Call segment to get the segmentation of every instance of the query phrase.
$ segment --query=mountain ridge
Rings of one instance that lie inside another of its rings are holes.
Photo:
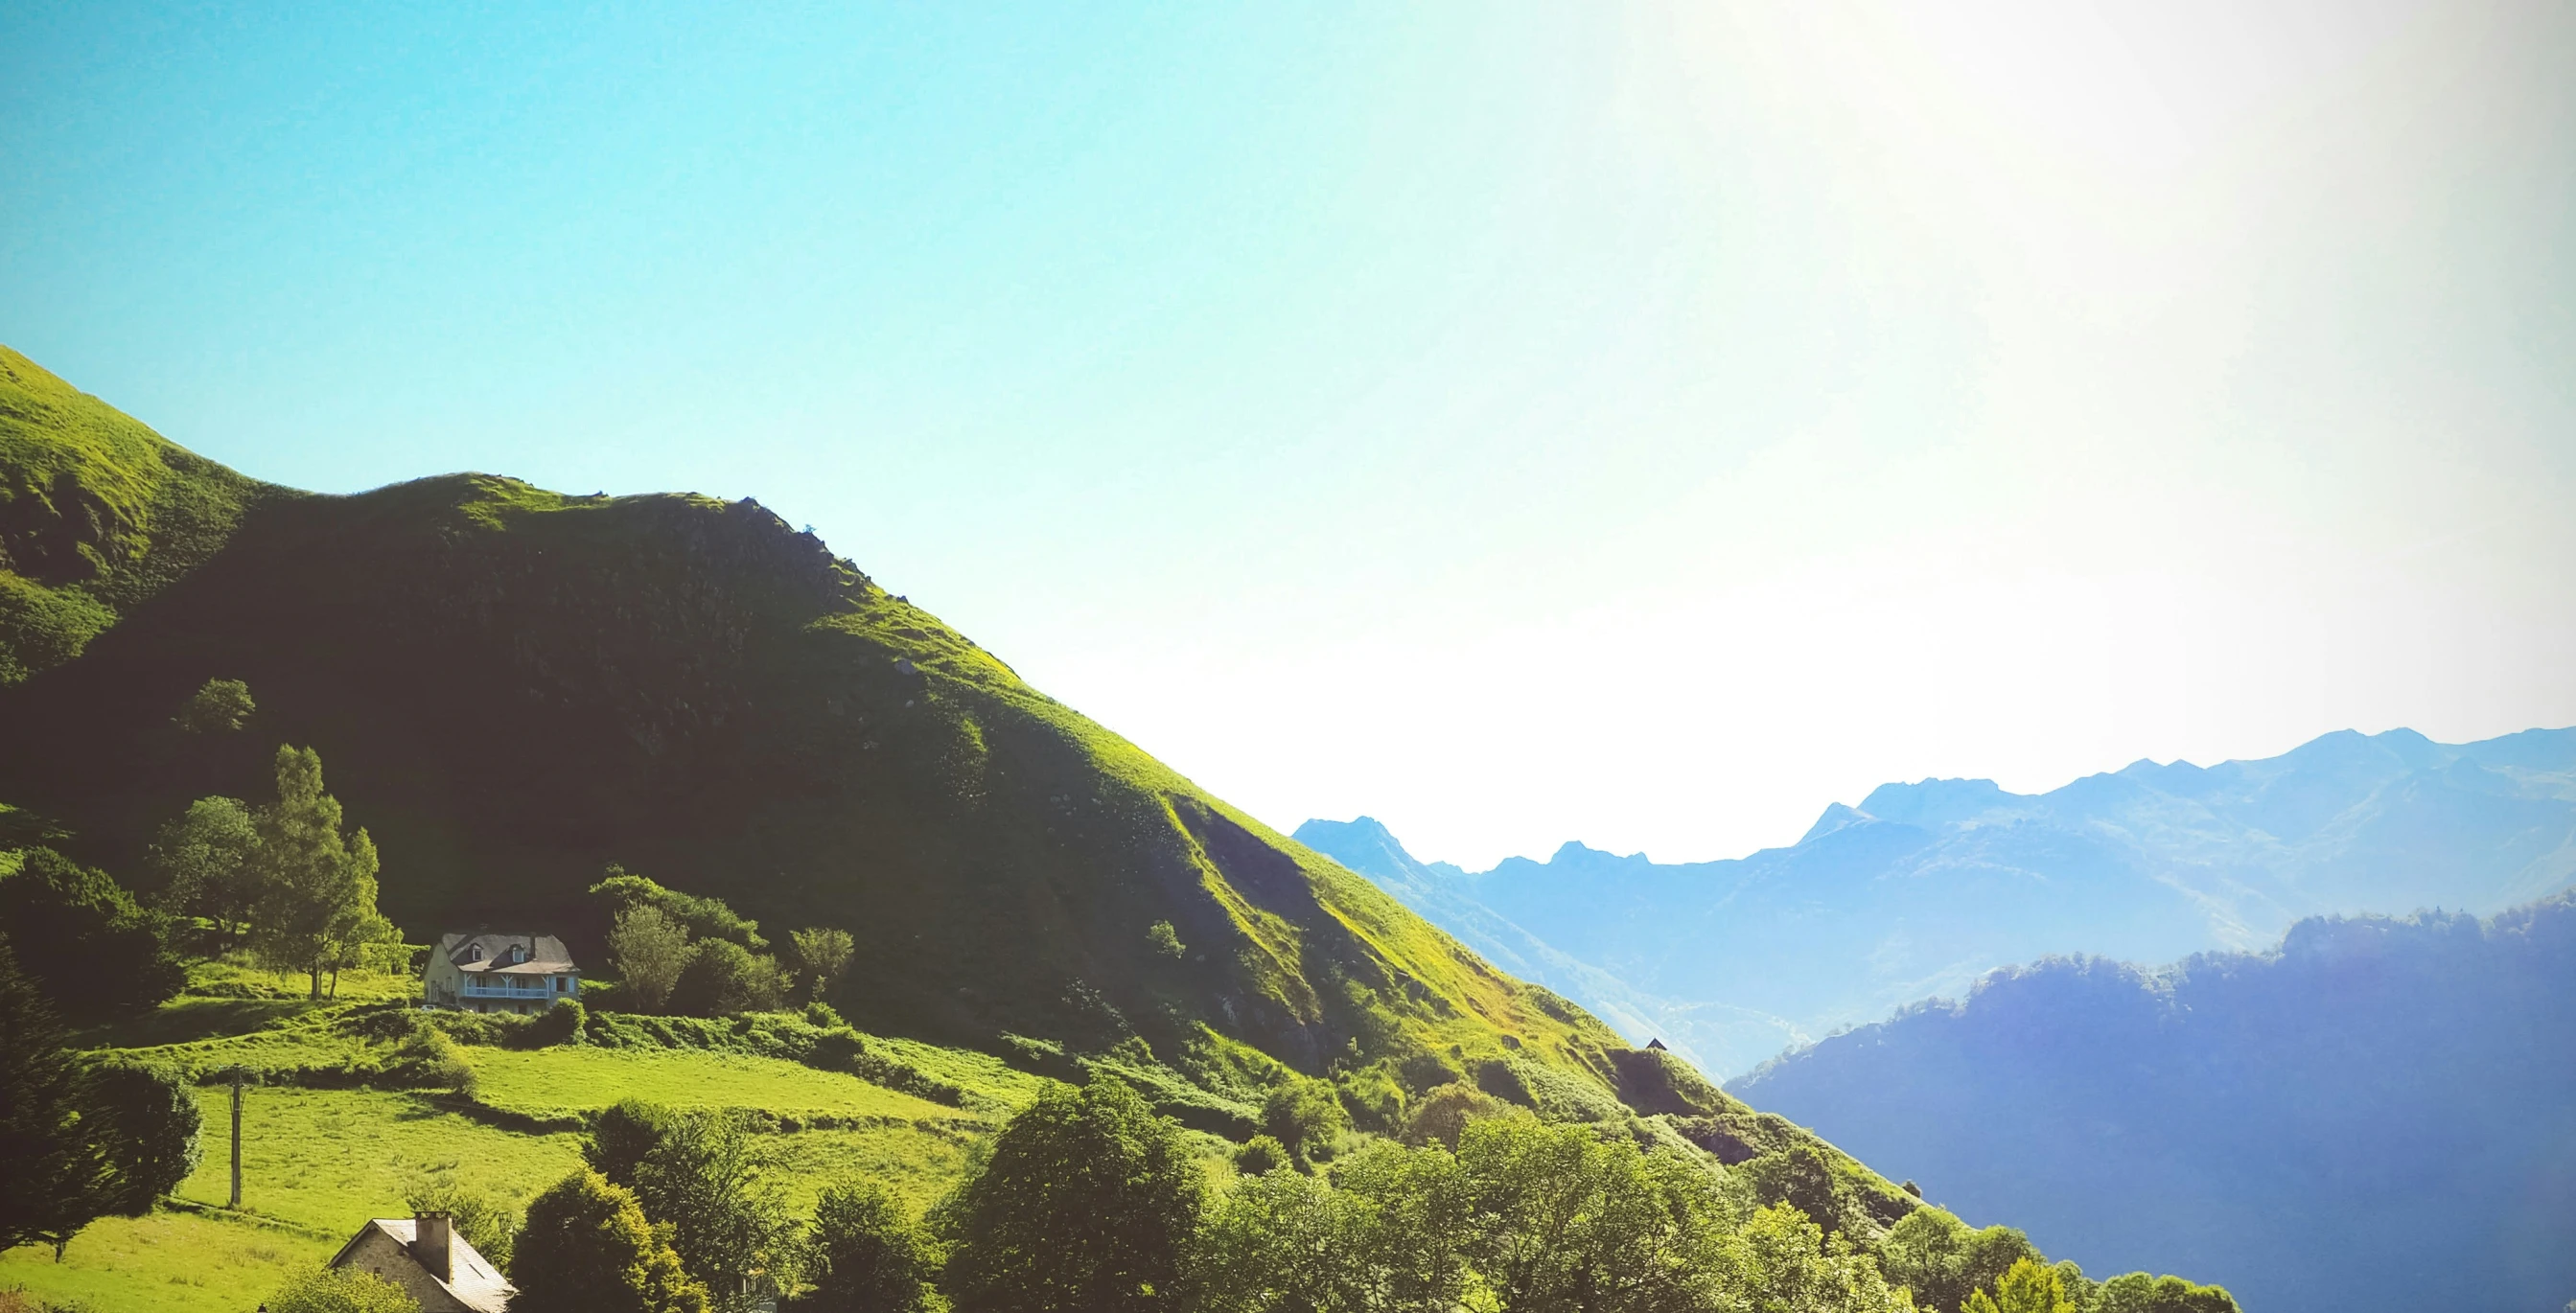
[[[2486,912],[2543,895],[2576,879],[2576,729],[2536,729],[2465,744],[2439,744],[2411,730],[2327,733],[2278,757],[2199,765],[2142,761],[2040,794],[2010,794],[1990,780],[1937,778],[1879,785],[1858,806],[1830,803],[1797,843],[1733,859],[1665,865],[1568,842],[1543,862],[1514,856],[1481,873],[1422,861],[1389,888],[1431,919],[1492,953],[1503,925],[1536,979],[1594,1007],[1637,1043],[1656,1035],[1713,1072],[1740,1074],[1784,1047],[1878,1018],[1925,995],[1959,991],[1985,970],[2055,952],[2166,962],[2200,950],[2255,947],[2305,915],[2443,906]],[[1388,837],[1340,850],[1348,836],[1320,821],[1305,840],[1382,883],[1395,878]]]

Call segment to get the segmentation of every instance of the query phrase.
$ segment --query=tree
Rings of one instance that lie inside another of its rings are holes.
[[[1760,1155],[1744,1163],[1740,1169],[1752,1185],[1758,1202],[1765,1206],[1785,1203],[1797,1208],[1830,1234],[1841,1231],[1841,1220],[1829,1168],[1821,1153],[1808,1144],[1794,1144],[1783,1149]]]
[[[2018,1262],[2038,1259],[2040,1254],[2021,1231],[1999,1225],[1973,1230],[1947,1211],[1932,1207],[1917,1208],[1893,1225],[1880,1244],[1880,1261],[1889,1281],[1911,1290],[1918,1304],[1927,1309],[1958,1309],[1977,1291],[1991,1288]]]
[[[176,995],[185,982],[185,968],[168,944],[168,919],[141,908],[129,892],[100,870],[79,865],[50,848],[26,849],[19,872],[0,879],[0,925],[8,926],[23,970],[48,992],[59,1015],[78,1025],[145,1011]]]
[[[281,746],[276,757],[277,802],[258,811],[256,859],[261,895],[254,919],[252,947],[275,969],[305,971],[313,1000],[324,997],[323,976],[336,971],[361,960],[372,945],[382,942],[390,928],[376,908],[379,857],[365,828],[344,835],[342,805],[324,790],[321,762],[315,750]]]
[[[1186,955],[1186,947],[1179,938],[1173,924],[1167,919],[1154,921],[1148,928],[1147,937],[1149,949],[1157,956],[1176,961]]]
[[[738,915],[720,899],[690,895],[666,888],[649,878],[626,871],[614,863],[606,868],[603,878],[587,891],[606,902],[614,914],[650,905],[686,929],[692,936],[727,939],[754,953],[767,952],[770,943],[758,933],[758,922]]]
[[[84,1133],[97,1147],[103,1161],[97,1200],[105,1211],[135,1217],[146,1215],[197,1168],[202,1112],[191,1090],[175,1073],[161,1068],[103,1064],[88,1071],[85,1083]]]
[[[455,1232],[498,1269],[509,1270],[522,1220],[518,1212],[500,1199],[455,1180],[423,1180],[414,1183],[406,1192],[406,1205],[414,1217],[433,1212],[448,1214]]]
[[[2075,1305],[2065,1296],[2059,1276],[2054,1270],[2030,1258],[2024,1258],[2015,1262],[1996,1283],[1993,1294],[1980,1290],[1972,1294],[1962,1307],[1962,1313],[2075,1313]]]
[[[245,682],[239,680],[209,679],[185,703],[172,723],[183,732],[200,735],[235,732],[243,729],[256,707]]]
[[[1467,1126],[1457,1155],[1474,1203],[1467,1239],[1468,1255],[1502,1310],[1655,1310],[1687,1304],[1686,1291],[1712,1263],[1710,1245],[1724,1235],[1725,1208],[1714,1176],[1668,1155],[1646,1155],[1629,1139],[1605,1140],[1586,1127],[1494,1118]]]
[[[219,953],[236,945],[247,935],[259,900],[259,870],[254,860],[258,834],[251,813],[240,801],[225,797],[205,797],[194,802],[182,816],[162,827],[151,849],[151,860],[164,881],[159,904],[171,914],[201,916],[211,924]]]
[[[403,1288],[379,1276],[361,1271],[320,1267],[296,1277],[262,1304],[271,1313],[420,1313],[420,1304]]]
[[[742,1307],[759,1276],[776,1274],[789,1225],[782,1202],[761,1178],[758,1159],[736,1111],[705,1109],[666,1116],[659,1124],[660,1134],[635,1167],[633,1190],[649,1218],[672,1228],[671,1244],[689,1275],[708,1289],[716,1307]]]
[[[959,1313],[1132,1313],[1172,1307],[1183,1254],[1197,1221],[1203,1187],[1199,1168],[1176,1123],[1156,1115],[1136,1092],[1112,1079],[1097,1077],[1083,1089],[1052,1085],[1002,1127],[938,1213],[939,1228],[950,1242],[947,1284]]]
[[[793,931],[791,939],[798,961],[803,966],[812,1000],[821,1001],[846,970],[855,953],[854,939],[847,930],[818,927]]]
[[[70,1237],[103,1211],[97,1200],[105,1165],[81,1128],[83,1072],[49,1003],[19,964],[7,938],[0,936],[0,1163],[7,1164],[7,1184],[0,1188],[0,1251],[29,1243],[51,1244],[58,1262]]]
[[[690,953],[686,928],[656,907],[646,905],[627,908],[618,914],[608,937],[610,959],[619,975],[620,990],[633,994],[640,1011],[660,1011],[667,1002]]]
[[[667,1240],[649,1225],[635,1195],[586,1168],[572,1174],[531,1201],[509,1273],[518,1290],[510,1308],[527,1313],[707,1313],[708,1291],[688,1276]]]
[[[2093,1313],[2238,1313],[2238,1304],[2224,1287],[2194,1284],[2178,1276],[2149,1277],[2145,1272],[2137,1272],[2111,1278],[2102,1283]]]
[[[714,1017],[761,1011],[773,1011],[783,1007],[793,977],[782,970],[771,956],[753,954],[727,939],[698,939],[672,990],[670,1000],[672,1010],[684,1015]]]
[[[665,1106],[628,1097],[600,1112],[583,1143],[583,1155],[588,1165],[613,1184],[632,1189],[644,1164],[668,1136],[675,1114]]]
[[[1331,1159],[1336,1138],[1350,1127],[1350,1119],[1329,1082],[1295,1077],[1290,1082],[1270,1092],[1263,1105],[1263,1130],[1278,1140],[1301,1166]]]
[[[1940,1306],[1915,1303],[1902,1290],[1890,1286],[1867,1255],[1854,1249],[1844,1236],[1832,1236],[1798,1208],[1783,1204],[1761,1208],[1717,1246],[1704,1306],[1729,1309],[1798,1310],[1802,1313],[1910,1313],[1918,1307],[1929,1313],[1939,1313]]]
[[[804,1244],[804,1268],[813,1290],[796,1305],[820,1313],[918,1313],[931,1307],[929,1278],[936,1266],[936,1251],[921,1228],[883,1188],[870,1182],[828,1186],[820,1196]]]
[[[1455,1150],[1465,1127],[1472,1121],[1523,1114],[1521,1110],[1469,1084],[1454,1081],[1428,1090],[1409,1112],[1400,1136],[1405,1143],[1416,1146],[1435,1144]]]

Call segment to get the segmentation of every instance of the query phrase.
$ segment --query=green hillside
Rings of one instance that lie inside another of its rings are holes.
[[[0,741],[33,747],[0,759],[0,797],[71,833],[70,848],[136,882],[151,829],[202,794],[258,795],[278,742],[318,747],[335,791],[384,849],[383,906],[415,939],[474,922],[555,928],[596,959],[598,911],[579,895],[613,861],[689,892],[720,896],[771,927],[841,925],[858,937],[858,961],[837,1001],[860,1025],[984,1043],[1007,1031],[1099,1050],[1135,1035],[1165,1061],[1211,1071],[1230,1061],[1224,1035],[1308,1072],[1440,1052],[1464,1063],[1507,1056],[1609,1079],[1617,1036],[1559,998],[1506,977],[1363,881],[1203,792],[1135,747],[1021,681],[1008,666],[756,504],[691,496],[571,497],[486,475],[442,476],[343,498],[275,492],[196,458],[13,355],[0,485],[10,488],[10,596],[28,598],[2,658],[33,675],[0,692]],[[188,694],[211,677],[246,680],[260,708],[243,732],[208,737],[172,724]],[[1160,920],[1178,930],[1178,957],[1147,936]]]
[[[212,555],[238,523],[246,506],[275,491],[173,445],[137,422],[62,381],[13,350],[0,345],[0,687],[76,658],[96,635]]]

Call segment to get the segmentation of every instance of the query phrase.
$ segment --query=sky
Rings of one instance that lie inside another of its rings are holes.
[[[0,12],[0,339],[184,444],[260,478],[336,493],[465,468],[573,492],[689,489],[762,501],[1076,706],[1273,825],[1375,814],[1421,855],[1476,867],[1572,841],[1679,862],[1795,841],[1821,810],[1889,780],[1978,775],[2030,792],[2134,761],[2269,756],[2332,729],[2409,727],[2451,741],[2576,720],[2576,6],[2335,0],[2331,3],[1114,5],[22,5]]]

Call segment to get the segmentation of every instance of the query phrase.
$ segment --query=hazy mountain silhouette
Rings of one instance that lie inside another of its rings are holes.
[[[2464,915],[2304,919],[2268,954],[2206,954],[2159,973],[2105,961],[2058,959],[1985,977],[1961,1004],[1929,1003],[1782,1058],[1728,1089],[1819,1132],[1974,1222],[2012,1219],[2047,1251],[2097,1271],[2182,1270],[2228,1287],[2250,1308],[2276,1313],[2354,1309],[2447,1309],[2557,1313],[2576,1292],[2576,892],[2480,921]]]
[[[1581,1002],[1640,1042],[1654,1034],[1714,1072],[1740,1073],[1786,1046],[1880,1017],[1915,998],[1959,991],[1985,970],[2054,953],[2084,953],[2145,962],[2271,942],[2300,916],[2431,907],[2487,913],[2566,887],[2576,875],[2576,729],[2540,730],[2453,746],[2402,729],[2376,735],[2330,733],[2280,757],[2203,766],[2141,762],[2039,795],[2012,794],[1983,779],[1881,785],[1858,806],[1830,805],[1799,843],[1734,860],[1666,865],[1568,843],[1544,863],[1517,857],[1481,874],[1413,859],[1376,821],[1308,822],[1295,837],[1384,885],[1420,913],[1517,971]]]

